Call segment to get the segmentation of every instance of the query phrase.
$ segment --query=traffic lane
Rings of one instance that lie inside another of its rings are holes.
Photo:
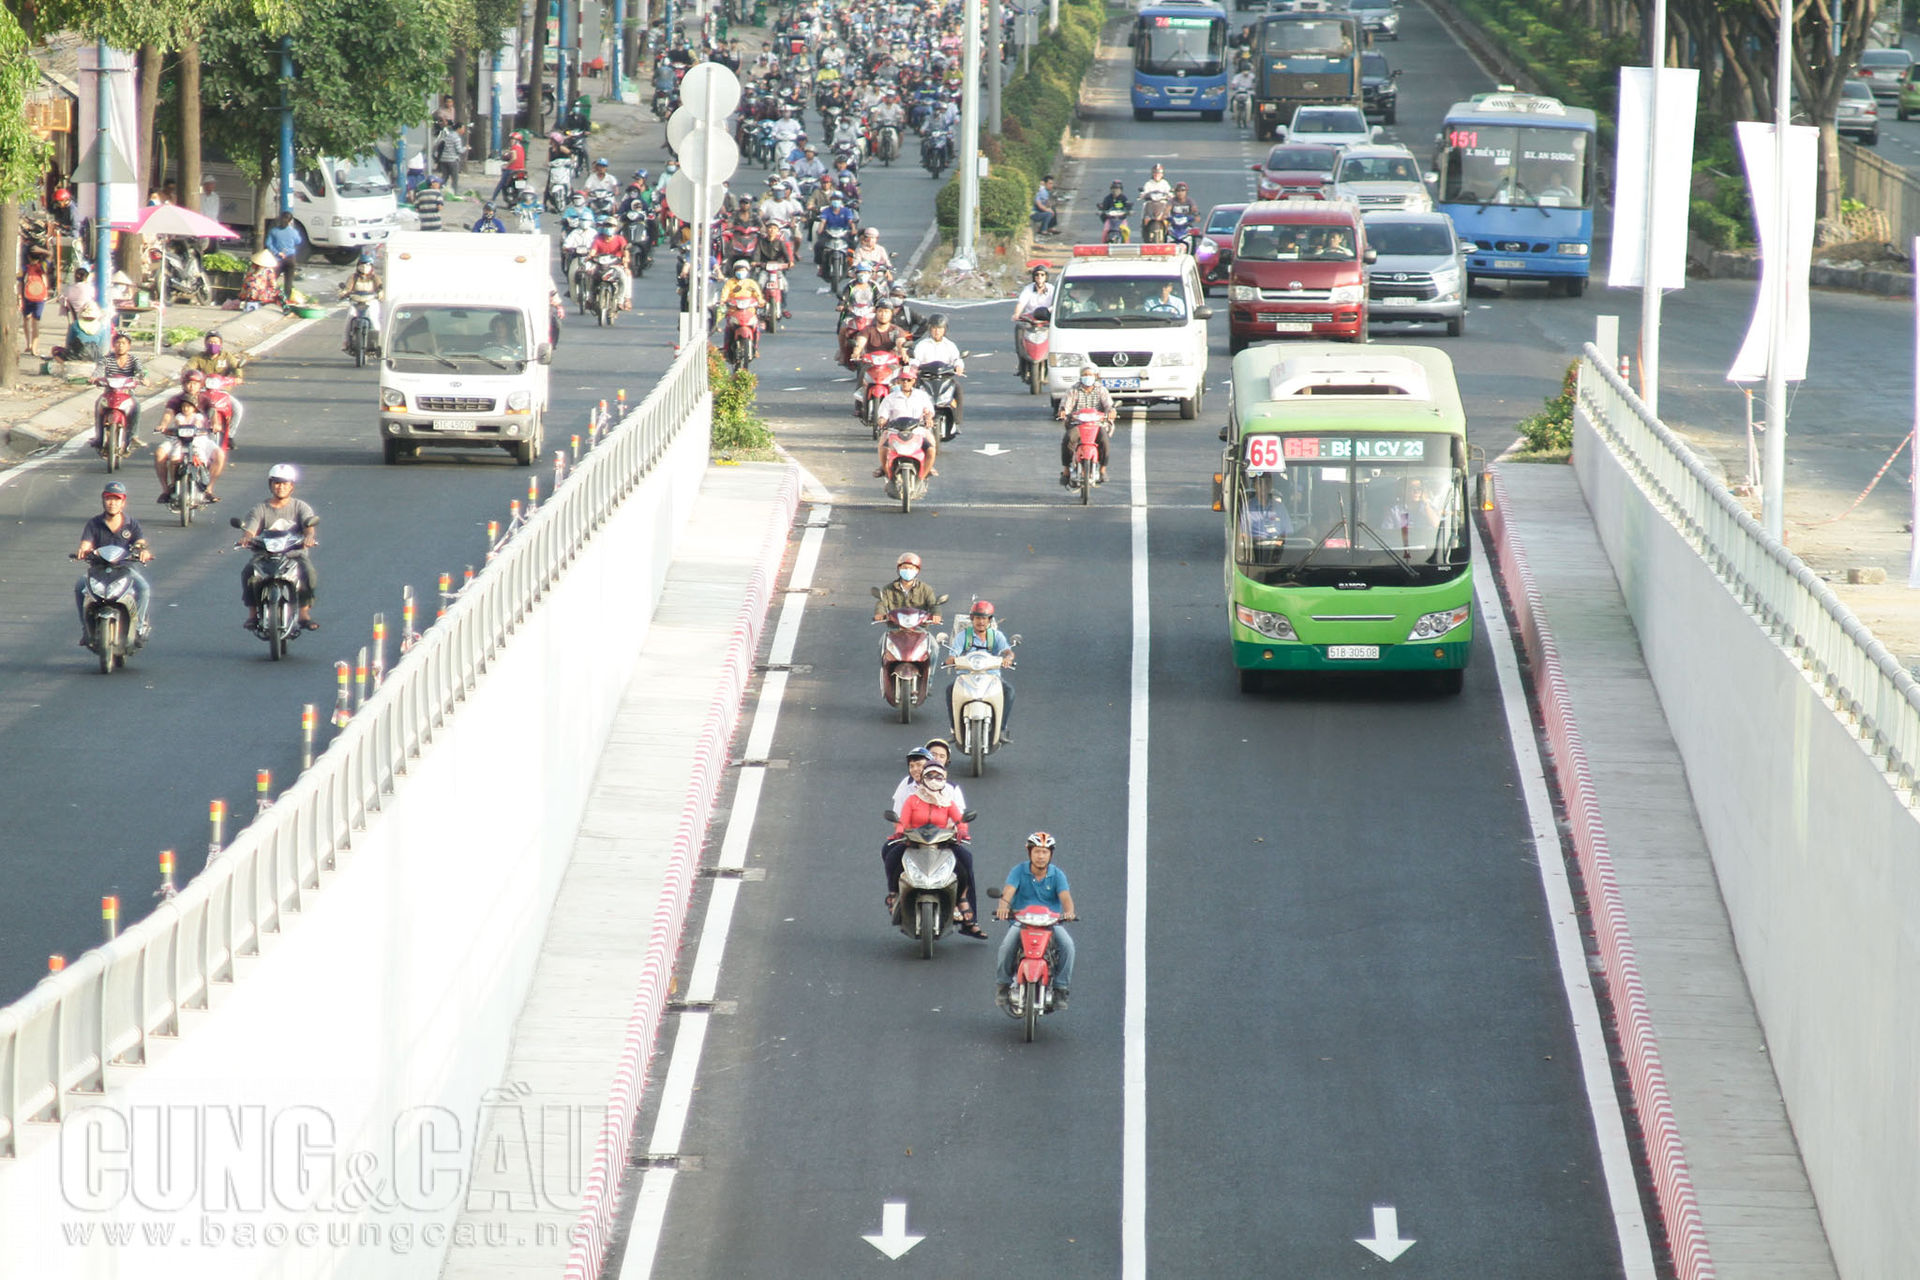
[[[180,883],[200,868],[208,841],[207,802],[219,796],[229,803],[228,839],[252,814],[255,770],[270,769],[276,792],[298,771],[300,706],[320,708],[322,747],[336,690],[332,665],[371,641],[371,616],[383,611],[389,624],[389,665],[398,661],[402,586],[413,586],[422,630],[433,621],[438,574],[484,564],[486,521],[506,521],[509,500],[525,497],[530,476],[550,490],[551,468],[515,468],[504,454],[430,456],[424,464],[384,467],[374,421],[375,373],[344,364],[335,316],[299,332],[249,370],[246,429],[219,488],[225,499],[188,530],[153,500],[158,487],[144,453],[122,475],[153,550],[154,639],[120,674],[102,678],[88,653],[76,647],[72,587],[80,568],[66,559],[107,475],[92,455],[69,457],[19,476],[0,489],[0,563],[7,564],[5,636],[0,636],[0,764],[10,820],[0,834],[0,999],[18,995],[43,974],[48,954],[75,955],[101,939],[99,897],[118,893],[123,927],[150,910],[161,848],[178,851]],[[298,639],[287,663],[273,663],[258,640],[240,630],[239,578],[244,564],[224,523],[264,496],[264,469],[284,460],[302,468],[300,493],[321,515],[319,632]],[[640,324],[569,333],[556,358],[548,446],[558,447],[619,375],[636,403],[672,351],[643,339]]]
[[[981,884],[1000,883],[1032,828],[1054,831],[1087,921],[1074,928],[1079,960],[1072,1011],[1044,1021],[1035,1045],[992,1002],[992,964],[1002,929],[990,925],[991,943],[943,939],[930,963],[884,917],[878,855],[886,808],[907,747],[937,731],[938,719],[900,726],[879,695],[877,644],[866,588],[886,575],[907,519],[838,506],[795,658],[808,668],[789,684],[769,772],[748,861],[768,876],[743,888],[718,994],[738,1011],[711,1024],[686,1146],[700,1167],[676,1181],[656,1276],[847,1275],[875,1258],[860,1234],[877,1230],[882,1200],[907,1199],[910,1230],[929,1238],[896,1266],[905,1275],[953,1275],[960,1263],[1059,1276],[1111,1276],[1119,1256],[1118,1115],[1121,923],[1124,899],[1126,668],[1129,640],[1122,628],[1076,626],[1066,601],[1123,599],[1127,518],[1118,510],[1064,524],[1043,509],[996,514],[992,525],[1048,551],[1033,565],[1006,565],[983,519],[943,520],[941,545],[927,548],[927,579],[941,592],[974,581],[990,584],[1002,613],[1021,632],[1017,742],[989,759],[985,778],[963,776]]]

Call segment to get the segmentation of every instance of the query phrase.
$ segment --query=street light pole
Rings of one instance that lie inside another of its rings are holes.
[[[1661,85],[1665,68],[1667,0],[1655,0],[1650,31],[1650,65],[1652,76],[1648,109],[1649,128],[1643,230],[1641,349],[1641,397],[1652,417],[1659,417],[1660,329],[1662,288],[1656,273],[1656,242],[1657,184],[1660,170],[1659,159]]]
[[[1002,58],[1002,44],[1003,14],[1001,0],[989,0],[985,49],[991,64],[989,73],[988,128],[992,136],[1001,136],[1003,131],[1001,97],[1003,63]]]
[[[1791,86],[1792,0],[1776,0],[1779,10],[1774,101],[1775,193],[1773,252],[1778,256],[1772,274],[1776,281],[1773,297],[1765,386],[1766,443],[1763,473],[1763,525],[1768,535],[1777,541],[1784,541],[1785,385],[1783,358],[1788,314],[1789,266],[1793,258],[1789,248],[1789,183],[1788,166],[1789,99]]]
[[[103,315],[113,316],[112,292],[111,221],[112,90],[109,78],[109,46],[103,37],[96,43],[96,185],[93,230],[94,236],[96,297]]]
[[[975,265],[975,239],[979,194],[978,164],[981,0],[963,0],[963,75],[960,137],[955,142],[956,163],[959,167],[960,189],[956,247],[949,264],[956,270],[972,270]]]

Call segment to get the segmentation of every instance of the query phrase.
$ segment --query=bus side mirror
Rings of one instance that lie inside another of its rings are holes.
[[[1214,473],[1212,480],[1212,492],[1211,509],[1217,512],[1224,511],[1224,473]]]

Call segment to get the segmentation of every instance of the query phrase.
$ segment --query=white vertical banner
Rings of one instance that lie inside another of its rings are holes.
[[[1910,588],[1920,587],[1920,277],[1916,277],[1915,360],[1915,434],[1909,440],[1910,484],[1910,531],[1911,535],[1908,584]],[[1920,255],[1920,237],[1915,237],[1911,247],[1913,252]]]
[[[109,158],[109,222],[132,221],[143,205],[146,194],[138,190],[137,169],[130,158],[139,154],[136,110],[135,59],[133,53],[109,48],[106,52],[110,100],[109,123],[112,152]],[[80,70],[79,113],[77,144],[82,158],[70,178],[75,182],[75,206],[81,217],[91,219],[96,213],[98,118],[98,45],[89,42],[79,45]]]
[[[1621,67],[1617,120],[1613,234],[1608,286],[1618,288],[1642,287],[1648,175],[1654,180],[1654,272],[1658,288],[1682,289],[1686,282],[1686,241],[1698,73],[1694,68],[1662,68],[1660,87],[1660,119],[1651,120],[1653,77],[1649,67]]]
[[[1818,130],[1812,126],[1789,126],[1787,142],[1787,172],[1783,184],[1776,174],[1774,125],[1743,120],[1734,124],[1750,185],[1760,245],[1761,275],[1750,329],[1727,376],[1729,381],[1752,381],[1764,379],[1775,315],[1785,317],[1780,350],[1785,380],[1802,381],[1806,376],[1810,337],[1809,279],[1815,226]],[[1779,246],[1778,207],[1784,197],[1787,211],[1787,243]]]

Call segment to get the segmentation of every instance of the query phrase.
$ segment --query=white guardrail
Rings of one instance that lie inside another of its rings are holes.
[[[350,854],[354,832],[364,828],[518,625],[617,505],[650,472],[708,393],[705,344],[690,344],[638,408],[615,425],[390,672],[382,685],[304,773],[177,894],[118,937],[87,953],[0,1013],[0,1158],[16,1156],[22,1124],[63,1120],[70,1092],[103,1092],[108,1066],[145,1063],[149,1037],[178,1035],[181,1010],[207,1008],[212,984],[234,980],[236,958],[259,954],[261,935],[280,932],[284,917]]]
[[[1911,792],[1920,780],[1920,684],[1809,566],[1772,538],[1681,441],[1653,415],[1595,347],[1588,344],[1578,365],[1577,401],[1590,422],[1743,605],[1805,669],[1872,749],[1895,786]]]

